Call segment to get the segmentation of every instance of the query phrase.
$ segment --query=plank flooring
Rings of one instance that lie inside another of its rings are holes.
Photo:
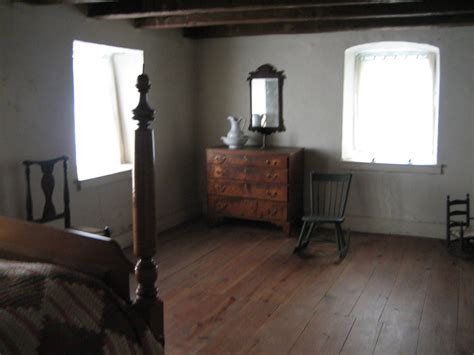
[[[270,354],[474,354],[474,263],[453,257],[447,253],[441,240],[421,238],[352,233],[351,250],[342,262],[337,257],[333,243],[310,243],[307,258],[300,258],[292,254],[296,239],[284,237],[281,232],[263,225],[232,223],[209,229],[202,221],[163,234],[158,237],[159,287],[165,306],[166,349],[168,354],[186,354],[190,353],[217,354],[233,353]]]

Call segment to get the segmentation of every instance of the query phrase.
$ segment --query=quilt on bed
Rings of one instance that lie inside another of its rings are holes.
[[[162,349],[150,331],[127,303],[110,290],[104,283],[92,277],[56,266],[47,264],[15,262],[0,260],[0,354],[161,354]]]

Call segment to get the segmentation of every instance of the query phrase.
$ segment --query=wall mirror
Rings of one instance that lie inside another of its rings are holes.
[[[266,64],[259,67],[256,71],[250,72],[247,79],[250,85],[250,121],[249,130],[259,132],[263,134],[264,138],[263,142],[265,142],[265,136],[271,133],[285,131],[282,113],[282,92],[283,82],[285,78],[283,71],[277,71],[271,64]]]

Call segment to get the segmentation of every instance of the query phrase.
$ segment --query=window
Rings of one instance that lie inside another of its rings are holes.
[[[380,42],[362,45],[346,49],[345,56],[344,102],[343,116],[342,160],[347,161],[395,164],[431,165],[437,164],[438,108],[439,74],[439,49],[430,45],[402,42]]]
[[[74,101],[75,119],[75,133],[77,174],[80,181],[111,174],[130,169],[133,157],[133,133],[135,125],[131,119],[132,111],[138,103],[139,95],[135,88],[136,78],[142,72],[143,62],[143,51],[102,45],[78,41],[74,41],[73,46]]]

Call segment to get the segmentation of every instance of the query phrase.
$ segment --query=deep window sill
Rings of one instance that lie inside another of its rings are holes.
[[[444,173],[444,165],[440,164],[434,165],[414,165],[392,164],[370,163],[361,162],[345,161],[339,161],[330,163],[330,168],[340,169],[344,170],[365,171],[377,172],[394,173],[423,174],[440,175]]]
[[[75,180],[74,182],[79,192],[82,188],[86,188],[104,185],[112,183],[131,179],[131,171],[134,165],[130,164],[123,164],[115,169],[109,173],[105,175],[90,178],[82,180]]]

